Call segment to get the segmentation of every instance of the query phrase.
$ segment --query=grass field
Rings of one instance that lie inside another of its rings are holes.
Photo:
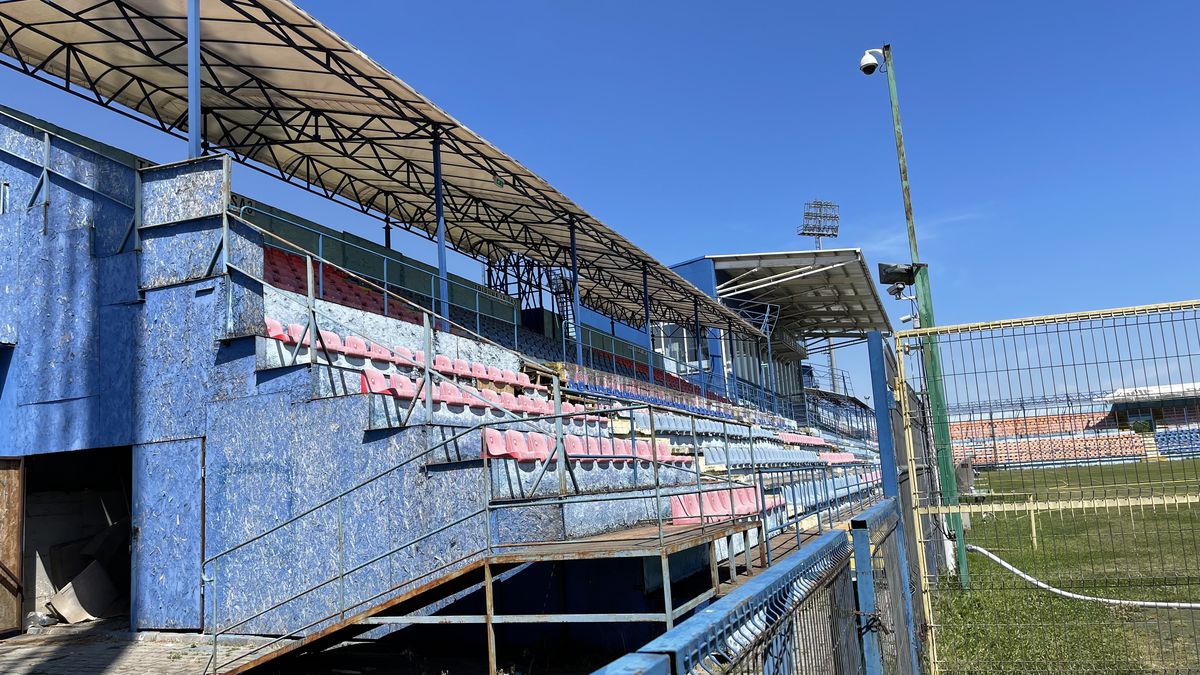
[[[933,599],[938,654],[944,673],[1065,672],[1125,673],[1142,672],[1200,672],[1200,611],[1117,607],[1060,597],[1034,587],[979,554],[968,555],[972,587],[963,591],[955,580],[943,576]],[[1108,598],[1200,603],[1200,508],[1161,506],[1040,511],[1036,517],[1037,549],[1028,512],[973,515],[966,543],[986,548],[1018,568],[1052,586],[1077,593]],[[1200,493],[1200,459],[1083,467],[982,472],[975,488],[989,493],[988,501],[1014,502],[1184,494]]]

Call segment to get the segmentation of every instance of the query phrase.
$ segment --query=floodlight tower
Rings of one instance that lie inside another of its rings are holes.
[[[840,214],[838,204],[830,201],[820,200],[814,200],[806,203],[803,215],[803,222],[796,232],[800,235],[814,237],[816,249],[821,250],[821,239],[825,237],[834,238],[838,236],[840,224]]]
[[[834,202],[823,200],[813,200],[805,204],[802,225],[798,228],[797,233],[802,236],[812,236],[815,240],[815,246],[817,250],[822,250],[821,240],[826,237],[835,238],[839,235],[840,221],[840,206]],[[838,386],[836,374],[836,358],[831,338],[828,342],[828,353],[830,373],[830,385],[833,393],[838,393]]]

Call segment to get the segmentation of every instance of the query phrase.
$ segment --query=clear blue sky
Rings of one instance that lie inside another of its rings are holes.
[[[669,264],[708,253],[806,248],[794,232],[805,201],[817,197],[840,202],[843,234],[836,244],[863,248],[870,261],[906,259],[903,219],[884,77],[860,75],[856,65],[863,49],[890,41],[894,48],[922,257],[930,263],[939,324],[1194,298],[1200,235],[1200,71],[1197,4],[1093,2],[920,3],[536,2],[408,2],[301,0],[301,5],[476,131],[532,168],[599,218]],[[0,75],[0,101],[159,161],[181,158],[183,144],[5,69]],[[359,233],[376,236],[375,222],[243,169],[234,188]],[[869,390],[860,359],[851,358],[860,393]],[[410,244],[415,255],[426,255],[426,245]]]

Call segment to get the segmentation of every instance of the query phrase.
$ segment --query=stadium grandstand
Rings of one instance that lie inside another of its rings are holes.
[[[980,412],[961,408],[950,410],[950,430],[956,462],[969,462],[976,466],[1006,468],[1023,465],[1059,466],[1072,464],[1189,457],[1200,453],[1200,384],[1188,383],[1119,389],[1084,400],[1054,397],[1013,401]]]
[[[0,3],[3,64],[189,141],[193,157],[157,164],[16,110],[0,110],[0,277],[0,419],[1,481],[25,506],[23,516],[2,521],[0,554],[21,583],[1,599],[0,630],[14,629],[26,613],[60,609],[86,581],[108,604],[86,608],[91,617],[127,612],[133,630],[201,631],[212,638],[211,672],[243,672],[364,638],[397,637],[477,648],[478,662],[492,670],[548,640],[592,668],[655,637],[878,498],[880,477],[872,414],[843,378],[805,363],[817,343],[841,347],[889,327],[861,253],[857,249],[713,256],[670,268],[594,217],[286,0],[207,0],[197,22],[181,1],[129,0],[118,2]],[[376,242],[236,192],[234,160],[380,219]],[[406,256],[395,229],[436,242],[436,261]],[[480,262],[478,282],[447,272],[449,250]],[[249,649],[219,639],[231,635],[266,636]]]

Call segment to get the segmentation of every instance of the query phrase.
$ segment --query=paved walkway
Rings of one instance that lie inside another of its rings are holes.
[[[107,675],[181,674],[198,675],[204,672],[209,663],[212,646],[199,635],[156,633],[128,633],[126,618],[84,624],[52,626],[34,634],[26,634],[0,641],[0,673],[7,675]],[[250,651],[247,646],[222,646],[222,659],[234,658],[238,651]]]

